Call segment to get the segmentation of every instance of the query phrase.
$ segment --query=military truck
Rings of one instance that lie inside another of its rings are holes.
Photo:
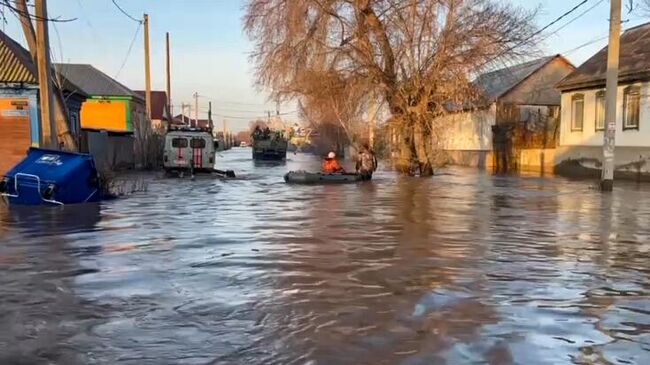
[[[268,128],[263,130],[259,129],[256,129],[252,136],[252,156],[254,160],[263,161],[278,161],[286,159],[286,157],[288,142],[282,131],[270,131]]]

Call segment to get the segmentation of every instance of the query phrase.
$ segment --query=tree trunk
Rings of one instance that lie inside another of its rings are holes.
[[[414,175],[413,166],[415,157],[412,128],[399,124],[394,127],[397,134],[397,144],[394,146],[396,154],[394,164],[395,168],[399,173],[412,176]]]
[[[418,121],[419,123],[416,122],[414,128],[414,146],[416,153],[417,163],[419,170],[419,175],[422,177],[428,177],[433,175],[433,165],[431,159],[431,141],[430,134],[423,125],[422,121]]]

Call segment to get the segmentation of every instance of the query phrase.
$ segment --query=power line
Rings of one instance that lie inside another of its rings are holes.
[[[247,103],[231,101],[223,100],[205,96],[200,96],[202,97],[209,100],[219,103],[236,105],[253,106],[261,106],[267,108],[270,103],[266,104],[252,103]]]
[[[573,8],[561,15],[553,21],[534,33],[526,39],[515,46],[516,48],[519,44],[520,45],[525,43],[534,37],[540,34],[547,29],[551,27],[560,21],[560,20],[569,15],[588,2],[590,0],[582,0],[582,1],[573,7]]]
[[[52,18],[43,18],[36,15],[31,14],[28,12],[23,11],[17,8],[10,4],[9,0],[1,0],[0,5],[3,5],[10,9],[10,11],[22,17],[27,18],[31,20],[51,22],[71,22],[77,20],[77,18],[61,19],[60,17]]]
[[[85,21],[86,25],[88,26],[91,31],[92,35],[96,42],[100,43],[99,38],[95,29],[90,21],[90,17],[87,14],[81,0],[77,0],[77,3],[81,11],[82,16]]]
[[[606,39],[610,36],[607,32],[607,34],[593,39],[586,42],[574,48],[568,50],[564,52],[562,52],[562,54],[566,54],[571,53],[588,46],[590,45]],[[632,28],[623,29],[622,32],[623,33],[630,29],[635,27],[630,27]]]
[[[583,0],[568,11],[564,13],[554,20],[546,25],[523,40],[514,45],[507,48],[501,52],[491,59],[483,63],[483,66],[491,62],[520,46],[525,44],[532,39],[557,23],[561,20],[575,11],[588,2],[590,0]]]
[[[114,78],[117,79],[125,66],[126,63],[129,57],[139,33],[141,26],[142,28],[142,23],[139,23],[134,34],[124,59],[121,65]]]
[[[578,46],[569,50],[563,52],[560,54],[567,54],[572,53],[578,50],[598,42],[607,39],[609,35],[605,35],[598,38],[593,39]]]
[[[540,42],[545,40],[557,33],[578,19],[585,15],[592,10],[604,2],[606,0],[599,0],[599,1],[589,8],[575,17],[570,20],[566,23],[555,30],[551,33],[550,33],[540,40]]]
[[[112,2],[119,11],[132,20],[141,24],[143,20],[139,19],[138,19],[132,16],[121,7],[116,1],[117,0],[111,0]]]
[[[56,25],[56,23],[53,23],[53,28],[57,39],[59,51],[60,60],[59,61],[60,63],[64,63],[63,50],[62,42],[61,39],[60,34]],[[52,50],[52,55],[54,55],[54,53]]]

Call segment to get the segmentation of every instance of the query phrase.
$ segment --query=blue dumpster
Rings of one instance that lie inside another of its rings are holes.
[[[9,199],[10,204],[29,205],[60,205],[99,201],[101,193],[99,187],[98,175],[91,155],[34,148],[30,148],[26,157],[9,171],[0,182],[0,193]]]

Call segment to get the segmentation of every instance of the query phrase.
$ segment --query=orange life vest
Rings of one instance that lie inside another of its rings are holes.
[[[323,161],[322,168],[322,172],[327,173],[333,173],[343,171],[343,169],[339,163],[334,159],[327,159]]]

